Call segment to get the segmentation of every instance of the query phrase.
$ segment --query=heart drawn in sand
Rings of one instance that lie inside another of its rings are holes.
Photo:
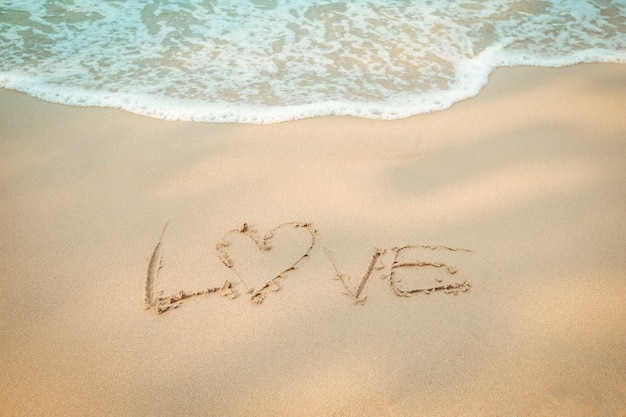
[[[252,301],[258,304],[262,303],[267,294],[279,290],[278,283],[289,275],[310,258],[317,248],[318,238],[318,232],[310,223],[291,222],[278,225],[261,237],[255,229],[245,223],[238,228],[228,232],[216,243],[216,250],[219,258],[223,264],[234,272],[249,294]],[[252,282],[253,277],[243,275],[233,258],[235,252],[233,238],[237,236],[245,236],[251,240],[260,252],[269,252],[272,248],[272,244],[279,233],[284,239],[286,233],[289,240],[283,241],[281,245],[289,245],[299,243],[295,241],[300,237],[292,233],[288,234],[288,230],[303,230],[307,232],[310,242],[304,252],[295,253],[292,263],[278,267],[279,272],[271,274],[269,280],[266,275],[256,279],[257,282]]]

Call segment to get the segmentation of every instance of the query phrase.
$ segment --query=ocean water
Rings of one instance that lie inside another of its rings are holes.
[[[376,119],[396,119],[444,109],[479,92],[496,66],[562,66],[584,62],[626,62],[626,0],[149,0],[0,0],[0,86],[20,91],[45,100],[72,105],[113,107],[162,119],[218,122],[269,123],[325,115],[351,115]]]

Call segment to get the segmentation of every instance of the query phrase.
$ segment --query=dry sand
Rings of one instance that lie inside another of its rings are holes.
[[[482,93],[445,111],[392,122],[330,117],[264,126],[162,122],[110,109],[74,108],[42,102],[15,92],[0,91],[0,358],[0,416],[626,416],[626,65],[596,64],[557,69],[518,68],[497,70]],[[170,308],[157,315],[157,306]]]

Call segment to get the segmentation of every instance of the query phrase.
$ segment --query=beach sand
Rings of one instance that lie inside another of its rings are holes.
[[[344,117],[325,117],[265,126],[166,122],[110,109],[70,107],[43,102],[16,92],[0,90],[0,358],[0,416],[626,416],[626,65],[587,64],[558,69],[506,68],[495,71],[483,92],[444,111],[397,121],[375,121]],[[208,288],[216,292],[194,296],[178,304],[166,298],[185,291],[185,297]],[[157,315],[157,306],[170,308]]]

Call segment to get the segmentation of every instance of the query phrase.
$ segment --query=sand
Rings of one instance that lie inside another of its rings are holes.
[[[391,122],[342,117],[326,117],[265,126],[166,122],[111,109],[75,108],[43,102],[16,92],[0,90],[0,350],[0,416],[626,416],[626,65],[594,64],[557,69],[509,68],[496,70],[482,93],[445,111]]]

